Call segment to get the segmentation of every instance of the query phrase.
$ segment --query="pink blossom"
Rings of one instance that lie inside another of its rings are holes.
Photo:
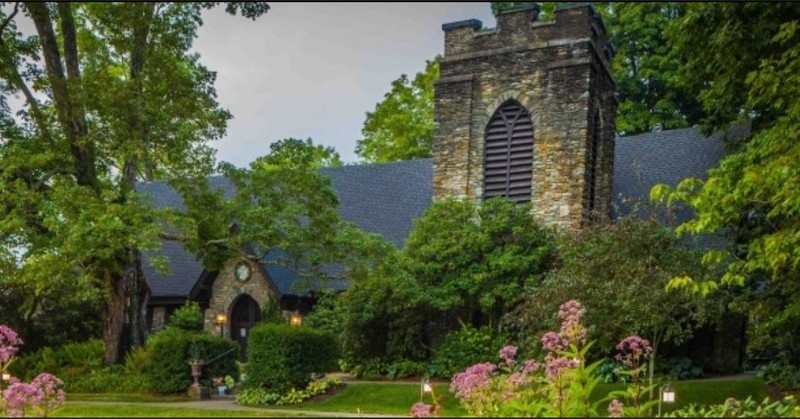
[[[550,381],[556,381],[562,374],[566,369],[573,369],[579,367],[579,361],[572,359],[562,357],[558,358],[547,357],[546,361],[545,370],[547,376]]]
[[[48,373],[41,373],[36,377],[35,377],[31,384],[39,389],[42,393],[40,408],[47,412],[51,411],[65,403],[65,394],[61,387],[63,386],[63,382],[57,377]]]
[[[512,366],[515,364],[515,360],[517,353],[517,347],[510,345],[504,346],[499,352],[499,356],[508,366]]]
[[[621,341],[615,348],[620,352],[614,357],[619,361],[630,368],[634,368],[639,365],[641,358],[648,356],[652,353],[652,347],[649,341],[636,335],[632,335]]]
[[[581,325],[581,318],[585,315],[586,311],[578,301],[574,300],[571,300],[561,305],[558,314],[562,321],[560,332],[562,338],[569,342],[573,342],[576,343],[585,340],[587,333],[587,329]]]
[[[541,341],[544,349],[553,352],[559,352],[565,348],[569,343],[560,335],[554,332],[548,332],[542,337]]]
[[[623,407],[625,406],[617,399],[613,399],[609,405],[608,409],[607,409],[609,413],[609,417],[623,417],[624,415]]]
[[[541,364],[534,360],[526,360],[523,364],[522,373],[526,374],[530,374],[536,371],[540,368]]]
[[[411,411],[413,417],[430,417],[433,410],[433,406],[425,404],[421,402],[417,402],[412,406]]]
[[[468,398],[472,395],[473,391],[488,386],[491,381],[492,374],[497,370],[497,366],[488,362],[470,366],[465,372],[455,374],[452,379],[450,386],[450,390],[459,398]]]
[[[0,325],[0,363],[7,363],[17,352],[19,348],[18,347],[24,343],[19,337],[15,331],[6,325]]]
[[[42,390],[35,385],[21,382],[13,378],[8,388],[3,392],[3,396],[7,413],[9,417],[24,417],[25,407],[38,405],[44,396]]]

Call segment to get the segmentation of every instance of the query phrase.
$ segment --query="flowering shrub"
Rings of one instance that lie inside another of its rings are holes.
[[[36,414],[46,417],[54,409],[64,404],[65,400],[65,394],[62,388],[64,383],[55,376],[47,373],[41,373],[30,383],[24,383],[15,378],[11,378],[9,387],[2,392],[3,400],[3,408],[9,417],[24,417],[27,408],[32,408]],[[5,325],[0,325],[0,373],[5,372],[8,366],[12,363],[22,341],[12,329]]]
[[[651,392],[655,386],[644,386],[642,379],[647,369],[649,359],[652,354],[653,350],[649,341],[636,335],[632,335],[622,340],[616,347],[618,353],[615,359],[623,364],[626,368],[617,373],[629,377],[630,384],[623,390],[611,392],[610,396],[624,398],[629,404],[623,409],[626,416],[646,416],[650,414],[653,406],[658,400],[645,401],[645,394]]]
[[[640,377],[646,368],[652,349],[648,341],[637,336],[631,336],[623,340],[617,347],[619,354],[616,359],[627,369],[621,373],[629,377],[632,384],[626,391],[613,392],[603,400],[592,402],[589,397],[602,378],[594,373],[602,361],[586,365],[586,354],[593,344],[586,342],[587,332],[581,321],[587,312],[578,301],[571,300],[561,305],[557,316],[561,319],[561,326],[558,332],[553,331],[545,333],[541,339],[541,344],[546,353],[542,362],[530,359],[522,362],[517,361],[517,347],[505,346],[499,352],[500,363],[478,363],[455,375],[451,381],[450,390],[469,413],[476,416],[567,416],[574,417],[601,416],[601,403],[611,400],[606,410],[610,417],[643,416],[652,403],[643,403],[643,394],[650,388],[641,386]]]
[[[590,393],[599,381],[592,373],[599,363],[585,365],[585,355],[591,344],[586,344],[587,329],[580,322],[586,311],[577,301],[572,300],[562,305],[559,313],[562,323],[559,332],[547,332],[540,341],[547,354],[542,363],[535,360],[517,361],[517,347],[505,346],[498,353],[500,360],[499,364],[485,363],[476,364],[453,377],[450,387],[451,391],[470,414],[480,416],[598,416],[599,402],[589,401]]]
[[[413,417],[418,418],[430,417],[433,415],[434,407],[433,405],[429,405],[422,402],[418,402],[413,405],[412,404],[411,413]]]

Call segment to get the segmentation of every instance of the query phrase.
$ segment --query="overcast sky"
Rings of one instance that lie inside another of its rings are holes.
[[[366,111],[371,111],[389,89],[391,81],[404,73],[411,76],[424,69],[424,62],[443,52],[443,23],[473,18],[481,19],[487,28],[496,25],[487,3],[281,3],[270,2],[271,10],[255,21],[224,13],[223,6],[206,12],[195,46],[205,66],[217,72],[216,88],[221,105],[231,111],[234,117],[228,124],[227,137],[213,144],[218,150],[217,158],[242,167],[268,151],[270,143],[288,137],[313,139],[315,143],[333,146],[347,163],[356,161],[355,144],[360,137]]]

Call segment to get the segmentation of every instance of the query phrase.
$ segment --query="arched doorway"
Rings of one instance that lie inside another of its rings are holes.
[[[247,344],[251,328],[261,319],[261,311],[259,305],[253,298],[248,295],[240,295],[232,305],[230,326],[231,338],[239,343],[241,347],[240,357],[241,361],[246,362],[248,354],[248,348]]]

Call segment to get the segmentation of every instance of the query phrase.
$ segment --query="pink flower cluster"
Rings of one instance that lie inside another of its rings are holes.
[[[567,340],[557,333],[551,331],[546,333],[541,340],[543,348],[548,351],[553,352],[559,352],[566,348],[569,344]]]
[[[607,409],[609,413],[609,417],[623,417],[624,415],[623,407],[625,406],[617,399],[613,399],[609,405],[608,409]]]
[[[499,350],[499,356],[509,367],[513,367],[517,354],[517,347],[512,345],[508,345]]]
[[[31,406],[38,405],[44,396],[43,391],[32,383],[28,384],[12,378],[10,385],[3,393],[7,413],[9,417],[24,417],[24,411],[27,406]]]
[[[652,347],[649,341],[636,335],[633,335],[626,338],[617,345],[616,348],[619,352],[614,358],[630,368],[634,368],[638,366],[640,361],[643,356],[649,356],[652,352]]]
[[[450,391],[454,393],[459,398],[469,398],[474,390],[484,388],[490,384],[492,375],[497,369],[497,365],[487,362],[470,366],[465,372],[454,375],[450,385]]]
[[[562,320],[562,323],[560,331],[561,336],[568,341],[574,343],[585,340],[587,334],[587,330],[581,323],[582,318],[586,312],[585,308],[576,300],[571,300],[561,305],[558,315]]]
[[[421,402],[418,402],[413,405],[411,409],[411,413],[413,417],[430,417],[432,413],[433,409],[432,405],[425,404]]]
[[[24,417],[25,408],[29,406],[37,408],[45,413],[49,412],[65,403],[65,393],[61,388],[63,383],[59,378],[47,373],[41,373],[30,383],[24,383],[12,378],[10,386],[2,393],[9,417]]]
[[[545,366],[545,371],[547,376],[550,381],[556,381],[566,369],[572,369],[577,368],[580,364],[578,360],[561,357],[557,358],[548,357],[547,362]]]
[[[19,347],[23,342],[14,330],[5,325],[0,325],[0,363],[7,363],[17,352]]]

